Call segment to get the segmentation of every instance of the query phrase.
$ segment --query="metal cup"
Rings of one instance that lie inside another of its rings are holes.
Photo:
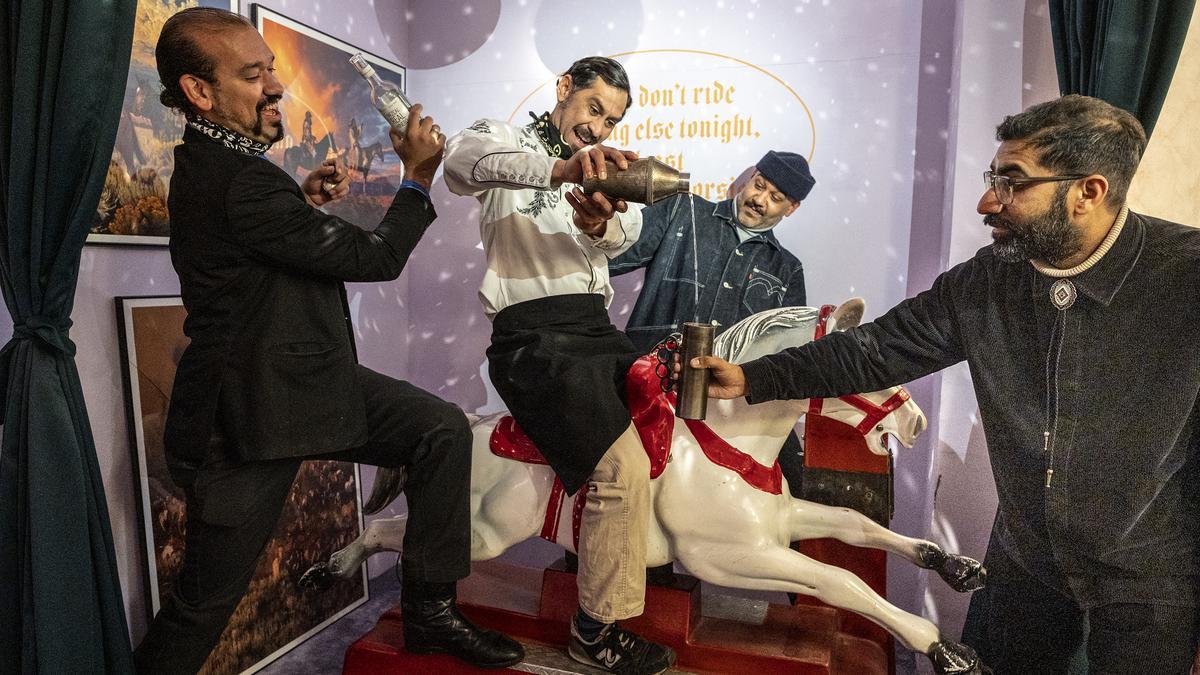
[[[619,170],[612,161],[606,160],[607,168],[606,177],[603,181],[596,177],[585,179],[582,183],[583,190],[589,194],[598,191],[610,197],[649,205],[672,195],[689,192],[690,175],[679,171],[654,158],[644,158],[629,162],[629,168],[624,171]]]
[[[710,324],[688,322],[683,325],[682,368],[675,415],[681,419],[705,420],[708,397],[709,369],[694,368],[689,364],[693,358],[712,355],[713,341],[716,329]]]

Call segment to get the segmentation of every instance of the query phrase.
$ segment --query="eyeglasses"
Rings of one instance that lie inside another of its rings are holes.
[[[1013,177],[995,174],[992,170],[984,171],[983,176],[986,189],[993,190],[1002,205],[1012,204],[1015,187],[1047,182],[1056,182],[1082,179],[1092,174],[1077,174],[1061,176],[1026,177]]]

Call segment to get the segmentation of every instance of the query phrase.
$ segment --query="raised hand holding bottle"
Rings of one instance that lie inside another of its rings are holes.
[[[369,83],[371,91],[370,97],[373,104],[390,124],[392,128],[403,132],[407,126],[411,104],[400,89],[395,85],[380,78],[373,67],[362,54],[358,53],[352,56],[349,60],[362,77]]]

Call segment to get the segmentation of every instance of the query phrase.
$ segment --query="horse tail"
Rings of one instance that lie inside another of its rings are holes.
[[[368,516],[381,511],[397,498],[403,491],[408,473],[404,467],[392,468],[380,467],[377,472],[370,497],[364,507],[364,511]]]

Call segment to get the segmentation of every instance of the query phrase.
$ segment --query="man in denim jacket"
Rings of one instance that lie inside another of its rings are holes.
[[[806,302],[803,269],[799,260],[779,243],[772,230],[783,218],[793,213],[815,184],[806,160],[796,153],[769,151],[757,164],[751,177],[734,197],[716,204],[688,195],[677,195],[641,210],[642,232],[636,244],[608,264],[611,277],[648,267],[645,283],[625,330],[638,349],[647,351],[686,321],[712,322],[719,332],[755,312],[785,306],[803,306]]]

